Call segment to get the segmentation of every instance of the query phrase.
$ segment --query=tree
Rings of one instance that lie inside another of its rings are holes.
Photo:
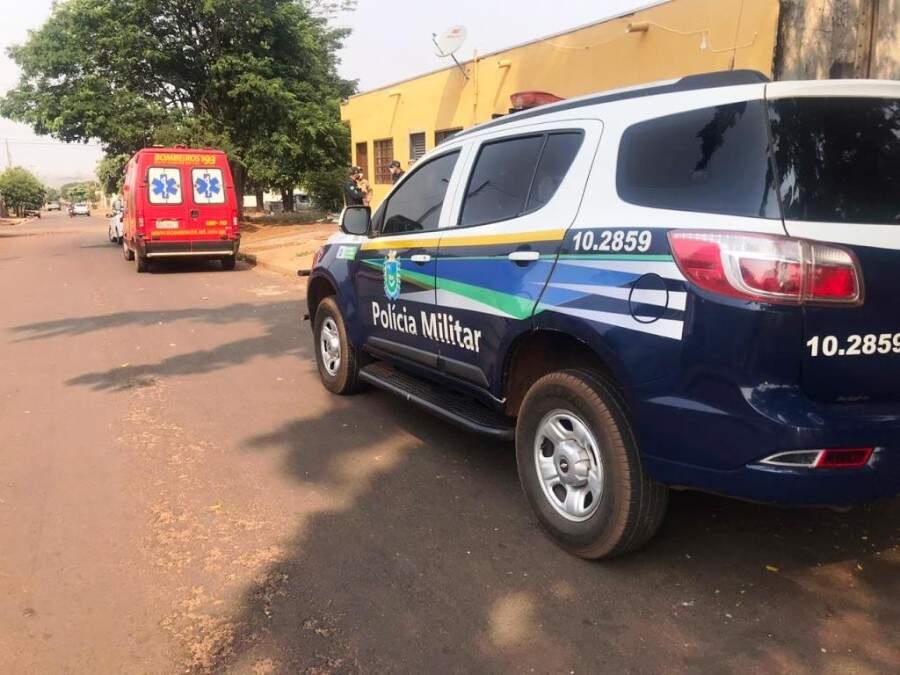
[[[43,205],[45,198],[45,189],[42,183],[31,173],[20,167],[11,167],[0,173],[0,193],[7,207],[12,210],[19,216],[23,216],[26,210],[38,209]]]
[[[60,197],[60,190],[52,187],[45,187],[45,203],[55,202],[59,201]]]
[[[96,201],[99,187],[96,182],[87,181],[87,182],[68,183],[62,186],[60,190],[61,196],[67,201],[71,203]]]
[[[342,0],[206,0],[197,3],[180,0],[73,0],[55,5],[45,25],[30,34],[27,42],[8,51],[23,73],[17,85],[0,100],[0,114],[31,125],[35,131],[69,141],[99,139],[108,155],[128,154],[157,142],[221,147],[229,153],[239,191],[242,195],[246,168],[255,184],[285,185],[310,168],[304,157],[317,151],[307,144],[339,130],[338,102],[355,91],[355,84],[338,77],[336,55],[346,32],[332,27],[327,18],[348,7]],[[259,158],[268,148],[283,173],[273,174]]]
[[[125,168],[130,158],[127,154],[105,155],[97,164],[96,173],[100,187],[104,194],[120,194],[124,179]]]

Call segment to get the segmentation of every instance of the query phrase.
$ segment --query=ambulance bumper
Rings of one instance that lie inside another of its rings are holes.
[[[230,240],[196,241],[192,242],[169,242],[149,241],[139,242],[138,247],[139,254],[148,258],[171,257],[211,257],[211,258],[236,255],[239,249],[240,239]]]

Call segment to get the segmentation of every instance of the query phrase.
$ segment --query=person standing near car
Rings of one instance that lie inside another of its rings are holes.
[[[357,171],[356,178],[357,186],[362,193],[363,205],[370,206],[373,193],[373,189],[369,181],[365,177],[364,173],[360,167],[355,167]]]
[[[363,205],[363,192],[360,188],[357,181],[358,171],[358,167],[350,167],[349,174],[347,179],[343,184],[342,189],[346,206],[356,206]]]
[[[392,183],[396,184],[405,173],[405,172],[401,167],[401,163],[395,159],[390,162],[388,166],[388,170],[390,171],[392,178]]]

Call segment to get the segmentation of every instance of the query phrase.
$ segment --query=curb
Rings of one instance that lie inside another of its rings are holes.
[[[238,252],[238,259],[249,263],[254,266],[269,270],[284,275],[293,277],[297,276],[297,269],[271,263],[260,259],[257,255],[250,253],[246,253]]]

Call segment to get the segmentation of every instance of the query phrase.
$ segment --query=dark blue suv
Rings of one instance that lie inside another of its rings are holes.
[[[758,73],[729,71],[557,103],[477,126],[438,146],[401,180],[373,215],[364,207],[349,207],[342,216],[342,231],[317,253],[307,292],[321,380],[330,391],[345,395],[371,383],[470,430],[515,441],[521,484],[544,529],[565,548],[583,557],[610,557],[638,547],[652,536],[663,520],[669,488],[690,488],[779,504],[843,506],[900,494],[900,83],[871,81],[769,82]]]

